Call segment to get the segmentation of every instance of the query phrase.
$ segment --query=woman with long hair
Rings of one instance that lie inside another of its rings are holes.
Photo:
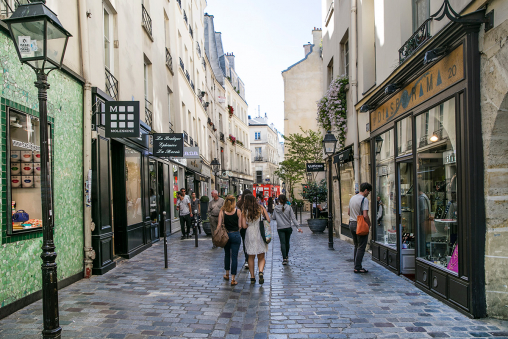
[[[242,228],[241,227],[240,233],[242,240],[243,249],[245,257],[245,261],[244,263],[245,269],[249,269],[248,262],[248,255],[246,251],[245,243],[245,239],[246,229]],[[248,189],[244,189],[242,193],[237,202],[237,208],[241,210],[242,210],[243,207],[244,197],[249,194],[252,194],[252,191]]]
[[[267,210],[270,215],[272,215],[272,214],[274,210],[274,199],[271,197],[269,197],[268,201]]]
[[[229,280],[229,275],[230,267],[232,276],[231,285],[233,286],[238,284],[235,278],[237,273],[238,261],[238,253],[241,241],[240,230],[241,226],[242,214],[240,210],[236,208],[236,200],[233,195],[228,195],[225,200],[220,212],[218,220],[218,227],[221,227],[223,220],[226,229],[228,233],[229,239],[224,249],[225,252],[224,265],[226,273],[223,277],[225,280]]]
[[[288,265],[288,256],[290,245],[290,239],[292,232],[292,225],[293,223],[299,232],[303,233],[303,231],[298,227],[299,225],[293,210],[290,206],[287,205],[287,198],[285,195],[281,194],[278,199],[280,204],[275,207],[272,216],[273,220],[275,220],[277,225],[277,230],[279,237],[283,261],[283,265]]]
[[[265,264],[265,254],[268,250],[268,246],[263,239],[264,235],[262,236],[260,231],[259,224],[261,220],[261,215],[264,215],[265,219],[269,222],[270,218],[267,212],[263,206],[259,205],[255,198],[251,193],[243,197],[242,212],[242,228],[246,228],[245,245],[247,252],[249,255],[248,259],[250,275],[251,275],[251,285],[256,282],[254,271],[254,265],[255,257],[258,256],[259,281],[260,285],[264,283],[264,277],[263,272]]]

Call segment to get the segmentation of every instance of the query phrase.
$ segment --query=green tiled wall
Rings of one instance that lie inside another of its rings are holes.
[[[53,153],[53,186],[55,231],[54,229],[59,281],[82,271],[83,259],[83,208],[82,189],[83,185],[82,138],[83,96],[82,85],[60,71],[52,71],[48,78],[51,87],[48,91],[48,112],[52,126],[54,148]],[[10,203],[7,199],[6,182],[7,175],[6,170],[6,107],[10,106],[37,117],[39,109],[37,91],[34,85],[36,78],[32,69],[20,63],[11,40],[4,32],[0,32],[0,173],[1,182],[0,191],[1,201],[0,212],[1,227],[0,248],[0,308],[41,289],[41,260],[42,232],[38,232],[19,235],[8,236],[6,219],[10,216]]]

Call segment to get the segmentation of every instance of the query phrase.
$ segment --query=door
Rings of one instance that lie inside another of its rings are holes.
[[[151,239],[153,243],[159,240],[159,236],[160,204],[159,204],[161,196],[159,190],[159,183],[158,162],[153,159],[149,159],[149,197],[150,213]]]
[[[415,272],[415,234],[414,215],[415,211],[413,159],[409,159],[398,163],[397,168],[398,184],[399,188],[398,207],[398,223],[399,227],[398,238],[398,247],[400,250],[400,273],[406,275],[412,278]]]

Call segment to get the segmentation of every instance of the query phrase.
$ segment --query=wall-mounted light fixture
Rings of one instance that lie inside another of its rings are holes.
[[[443,48],[439,48],[432,50],[430,50],[425,53],[423,64],[426,65],[436,60],[440,57],[446,53],[446,47],[441,47]]]
[[[385,88],[385,94],[387,95],[391,94],[395,92],[399,89],[401,88],[401,86],[397,84],[388,84]]]
[[[371,108],[370,107],[369,105],[365,104],[360,107],[360,112],[363,113],[369,112]]]
[[[436,142],[440,139],[439,138],[436,132],[435,131],[431,137],[430,136],[430,141],[432,142]]]

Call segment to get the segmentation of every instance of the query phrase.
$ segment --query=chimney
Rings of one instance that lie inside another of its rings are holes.
[[[315,26],[312,32],[313,36],[313,43],[315,46],[319,46],[321,42],[322,38],[322,29],[320,28],[315,28]]]
[[[233,53],[226,53],[226,57],[228,60],[230,67],[235,71],[236,71],[235,68],[235,57]]]
[[[312,45],[309,41],[308,44],[304,45],[303,44],[304,50],[304,54],[305,52],[304,56],[308,56],[306,55],[309,54],[311,51],[311,45]]]

